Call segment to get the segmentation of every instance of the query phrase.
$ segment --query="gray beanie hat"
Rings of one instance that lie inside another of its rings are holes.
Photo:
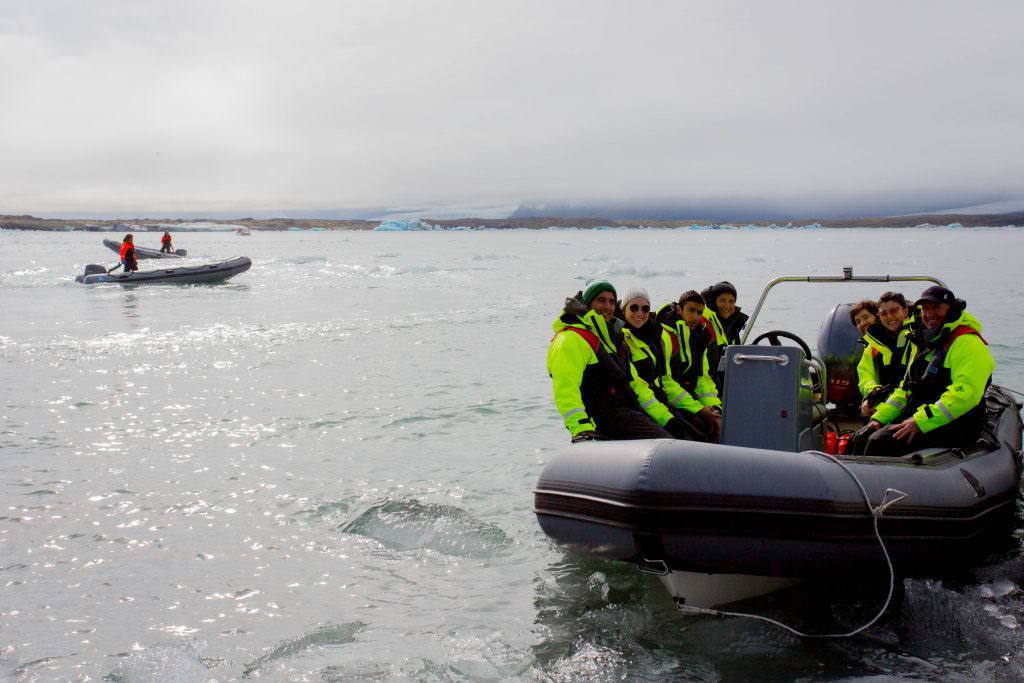
[[[638,298],[644,298],[650,305],[651,299],[646,289],[641,287],[631,287],[625,291],[621,301],[622,308],[625,308],[629,303],[631,301]]]

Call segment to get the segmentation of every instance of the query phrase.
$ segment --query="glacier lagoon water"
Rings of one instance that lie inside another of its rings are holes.
[[[223,285],[131,288],[75,285],[72,278],[88,263],[115,264],[97,233],[4,232],[0,242],[0,679],[27,681],[389,680],[460,681],[1017,680],[1024,674],[1024,563],[1015,547],[956,582],[905,581],[888,616],[856,639],[805,642],[762,622],[679,615],[655,580],[626,566],[575,557],[549,544],[532,515],[532,488],[543,465],[569,441],[551,401],[543,357],[561,301],[599,274],[622,288],[644,285],[658,302],[726,278],[736,284],[748,313],[766,281],[781,275],[838,275],[846,264],[857,274],[937,274],[971,305],[997,360],[996,381],[1024,391],[1024,293],[1016,260],[1024,250],[1024,231],[999,229],[427,232],[423,233],[181,233],[175,240],[194,263],[245,254],[254,259],[252,270]],[[752,607],[782,621],[825,631],[856,627],[875,613],[886,585],[865,582],[835,601],[809,587],[764,599]],[[815,287],[789,283],[777,287],[755,330],[786,328],[811,341],[832,304],[880,294],[885,286],[844,284]]]

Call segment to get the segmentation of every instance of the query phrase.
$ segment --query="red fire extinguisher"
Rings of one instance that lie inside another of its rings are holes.
[[[837,445],[837,454],[845,454],[848,443],[852,435],[852,433],[848,431],[843,433],[838,436]]]
[[[831,430],[826,433],[825,440],[825,453],[832,455],[836,455],[837,443],[837,433]]]

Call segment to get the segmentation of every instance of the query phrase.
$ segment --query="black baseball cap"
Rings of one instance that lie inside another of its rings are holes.
[[[945,303],[951,306],[955,305],[956,301],[955,295],[948,289],[937,285],[933,285],[924,290],[914,305],[918,306],[923,302],[927,301],[939,304]]]

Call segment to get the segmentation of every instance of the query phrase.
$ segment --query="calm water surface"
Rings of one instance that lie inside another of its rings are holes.
[[[174,241],[201,262],[248,254],[254,267],[228,283],[214,286],[86,287],[72,281],[87,263],[115,264],[99,233],[0,232],[0,680],[29,681],[518,681],[777,681],[1020,680],[1024,675],[1024,563],[1014,548],[957,582],[906,581],[889,616],[856,639],[803,641],[765,623],[678,615],[657,582],[625,566],[569,556],[546,541],[532,515],[532,488],[543,465],[569,441],[551,400],[543,358],[561,302],[593,275],[605,276],[619,287],[646,286],[659,305],[687,289],[731,279],[749,313],[766,281],[781,275],[838,275],[846,264],[858,274],[934,274],[943,279],[982,321],[997,364],[996,381],[1024,391],[1024,293],[1017,261],[1024,248],[1021,230],[819,230],[815,231],[593,231],[393,233],[178,233]],[[796,625],[832,632],[854,628],[873,616],[886,586],[867,582],[835,600],[813,586],[760,600],[750,608]],[[813,342],[832,304],[881,294],[880,285],[778,286],[756,329],[786,328]],[[157,247],[157,234],[142,234],[140,245]]]

